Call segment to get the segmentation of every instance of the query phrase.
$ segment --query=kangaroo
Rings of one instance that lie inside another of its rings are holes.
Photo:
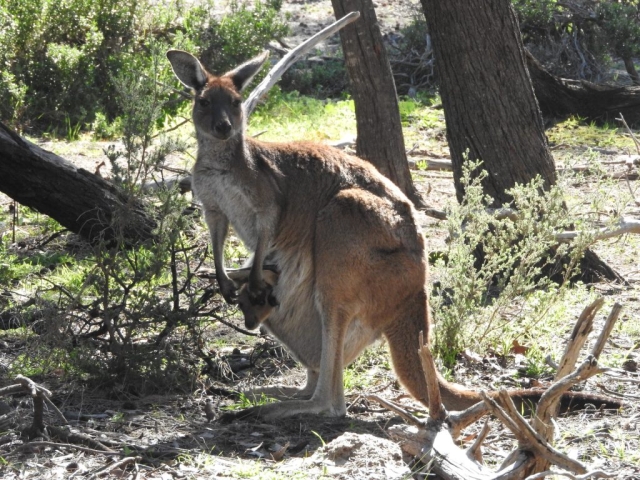
[[[172,50],[166,54],[178,79],[195,92],[193,115],[198,147],[192,178],[193,192],[200,199],[211,237],[217,279],[222,295],[229,304],[236,300],[236,288],[224,269],[223,248],[230,223],[243,242],[254,252],[246,287],[241,292],[252,305],[266,305],[271,297],[277,298],[278,308],[266,308],[267,316],[251,320],[265,326],[307,370],[307,384],[302,388],[278,388],[261,390],[284,401],[257,407],[248,413],[270,420],[303,413],[342,416],[346,414],[342,370],[381,335],[387,339],[395,371],[402,385],[418,400],[427,405],[428,392],[418,352],[420,331],[429,343],[431,326],[427,282],[427,262],[424,240],[417,222],[414,207],[400,189],[365,161],[323,145],[306,142],[269,143],[246,137],[241,93],[268,58],[266,52],[218,77],[206,71],[197,59],[187,52]],[[479,394],[439,378],[444,406],[452,410],[462,410],[482,400]],[[270,286],[264,279],[262,268],[266,258],[280,270],[277,282]]]
[[[261,324],[270,316],[274,309],[278,305],[276,297],[270,296],[265,303],[261,304],[253,303],[248,292],[248,284],[244,283],[238,291],[236,302],[242,312],[245,319],[245,327],[249,330],[255,329]],[[268,274],[270,278],[265,278],[268,288],[272,289],[277,280],[277,274],[273,272],[267,271],[262,274]]]

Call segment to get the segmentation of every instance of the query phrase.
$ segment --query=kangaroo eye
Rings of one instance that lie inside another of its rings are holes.
[[[199,99],[198,102],[201,107],[205,107],[209,106],[210,103],[209,100],[205,99]]]
[[[241,104],[241,100],[239,99],[235,99],[234,101],[233,99],[232,105],[235,107],[239,107]]]

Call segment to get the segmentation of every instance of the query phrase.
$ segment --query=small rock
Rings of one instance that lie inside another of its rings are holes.
[[[638,370],[638,363],[635,359],[631,358],[628,358],[623,362],[622,367],[625,371],[632,372],[637,372]]]

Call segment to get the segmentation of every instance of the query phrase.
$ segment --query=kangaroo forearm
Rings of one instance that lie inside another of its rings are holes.
[[[229,222],[224,216],[218,213],[205,212],[205,219],[209,229],[211,239],[213,258],[214,256],[214,264],[216,272],[217,282],[229,280],[224,263],[224,247],[228,231]]]
[[[263,284],[264,280],[262,271],[265,258],[266,254],[267,244],[266,235],[261,235],[258,241],[254,257],[252,266],[249,277],[250,285],[257,287]]]

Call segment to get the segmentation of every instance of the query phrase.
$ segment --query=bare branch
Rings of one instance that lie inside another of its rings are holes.
[[[460,412],[452,412],[449,414],[448,421],[451,426],[451,433],[453,438],[457,438],[462,430],[490,412],[487,406],[484,402],[479,402],[479,403]]]
[[[419,419],[403,408],[396,404],[388,401],[382,398],[377,395],[367,395],[366,399],[372,400],[380,404],[389,410],[395,412],[409,424],[421,428],[425,428],[426,423]]]
[[[603,328],[592,350],[591,355],[597,359],[599,358],[618,318],[620,314],[622,309],[622,305],[616,302],[613,307],[611,312],[607,319]]]
[[[424,341],[423,332],[420,332],[419,341],[419,354],[423,371],[427,385],[429,413],[430,418],[437,421],[442,421],[446,418],[447,413],[442,403],[441,398],[440,390],[435,362],[431,353],[429,346]]]
[[[263,80],[251,93],[243,103],[246,118],[248,118],[251,114],[264,94],[269,91],[281,77],[286,70],[293,65],[296,61],[310,50],[315,45],[359,18],[360,12],[351,12],[339,20],[319,32],[286,54],[269,72]]]
[[[467,457],[478,462],[478,463],[483,464],[483,461],[481,448],[482,444],[486,438],[490,431],[489,418],[487,418],[482,428],[474,442],[467,450],[466,453]]]
[[[527,444],[520,446],[525,448],[529,447],[546,460],[566,470],[579,473],[586,473],[586,466],[553,448],[539,433],[534,430],[524,418],[520,415],[506,390],[501,389],[499,393],[500,404],[505,410],[510,419],[516,426],[519,432],[517,436],[526,436],[527,440]],[[515,435],[516,433],[512,430]]]
[[[562,378],[571,372],[574,368],[580,351],[587,339],[593,327],[593,319],[604,303],[604,300],[601,296],[584,309],[575,325],[570,337],[562,359],[559,364],[555,378],[557,380]]]
[[[617,228],[611,229],[607,228],[603,228],[597,231],[594,236],[594,241],[597,241],[614,237],[629,233],[640,234],[640,220],[622,217],[620,220]],[[556,234],[556,238],[559,243],[564,243],[572,241],[582,233],[578,231],[567,231]]]

